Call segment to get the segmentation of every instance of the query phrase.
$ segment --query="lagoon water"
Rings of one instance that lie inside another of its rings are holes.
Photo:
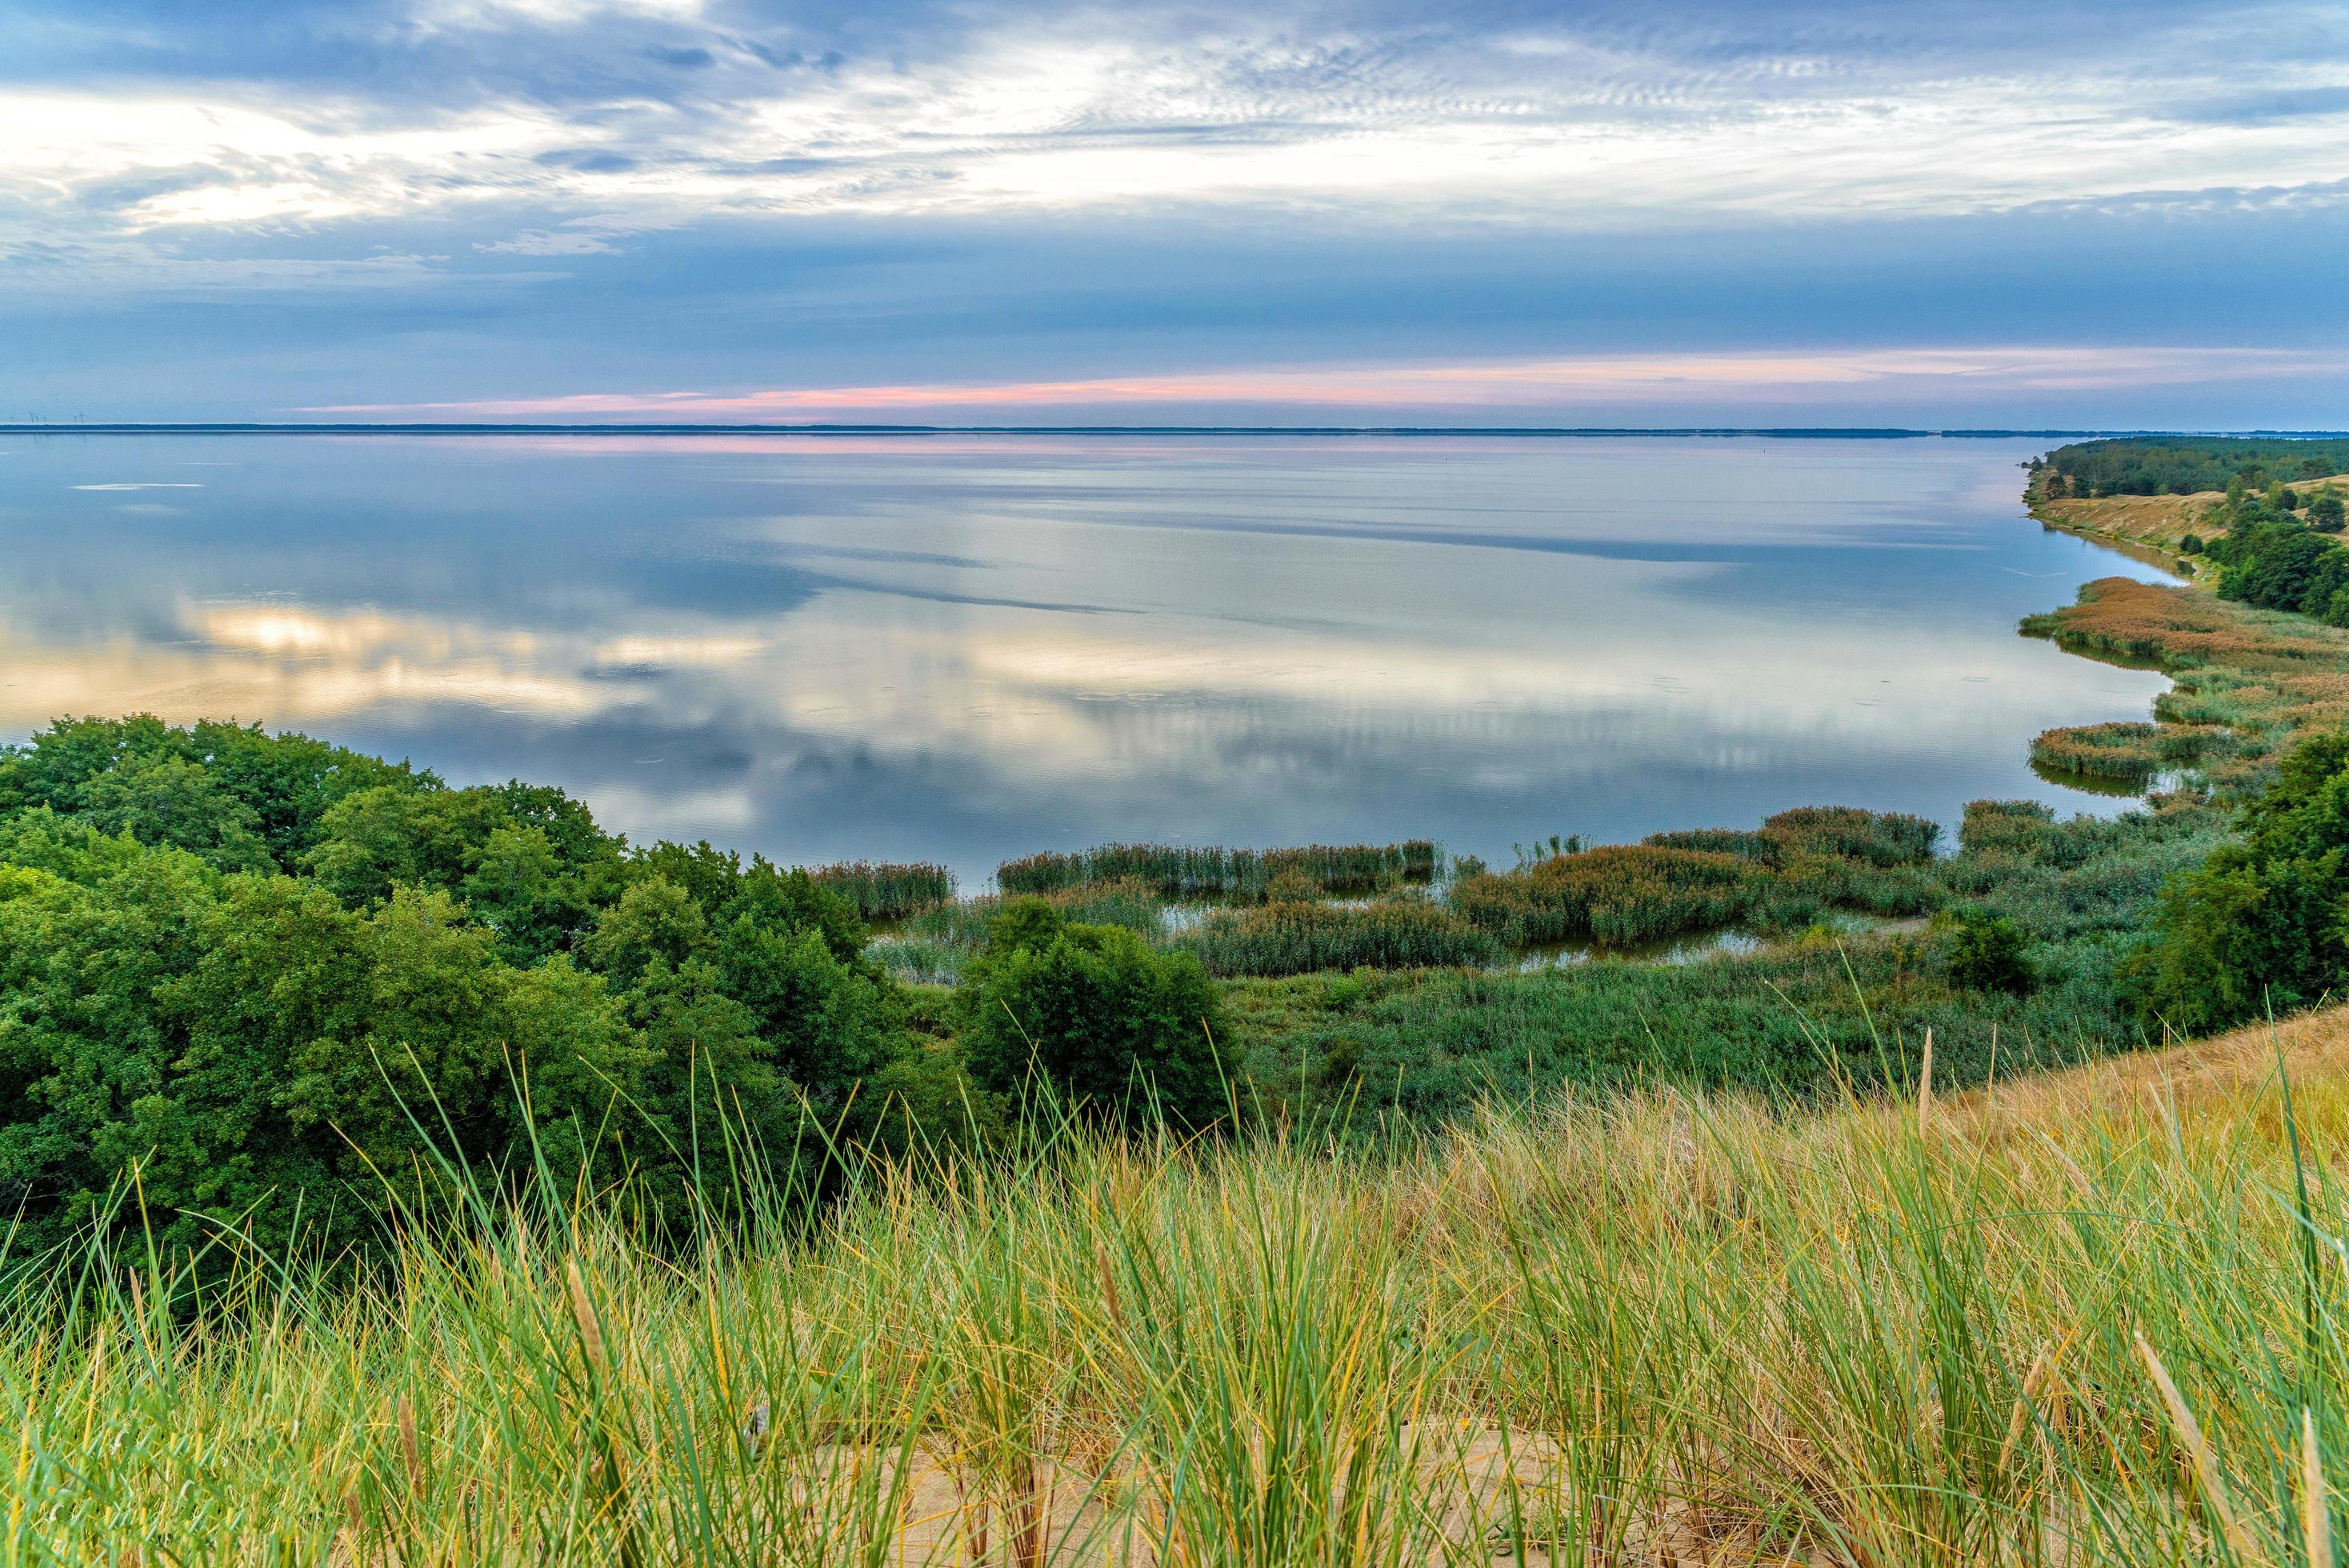
[[[2162,574],[2024,518],[2017,464],[2050,443],[2005,439],[23,436],[0,438],[0,738],[18,740],[61,713],[253,719],[414,761],[462,784],[515,777],[563,784],[632,838],[699,838],[788,861],[942,859],[974,890],[1005,856],[1120,839],[1261,844],[1423,837],[1506,861],[1512,842],[1557,831],[1609,841],[1667,827],[1749,824],[1781,808],[1825,801],[1921,812],[1952,824],[1967,799],[2030,795],[2069,811],[2120,805],[2033,776],[2025,747],[2046,726],[2144,717],[2163,678],[2069,656],[2013,629],[2096,576]]]

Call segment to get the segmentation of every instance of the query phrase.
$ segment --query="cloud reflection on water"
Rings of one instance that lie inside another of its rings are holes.
[[[128,518],[73,501],[73,481],[131,467],[119,440],[47,442],[0,473],[0,730],[19,737],[62,712],[254,718],[412,758],[459,781],[518,775],[563,782],[631,834],[707,836],[789,858],[942,856],[974,882],[1006,853],[1123,836],[1268,841],[1427,833],[1487,855],[1536,830],[1622,836],[1832,799],[1953,816],[1968,797],[2025,794],[2080,810],[2113,807],[2032,776],[2023,743],[2044,726],[2142,715],[2160,677],[2088,664],[2013,634],[2015,616],[2066,600],[2080,580],[2139,568],[2021,520],[2011,499],[2018,442],[595,443],[238,438],[140,441],[135,472],[226,462],[181,519]]]

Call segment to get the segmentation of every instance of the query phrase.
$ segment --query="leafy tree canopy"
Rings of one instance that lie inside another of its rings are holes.
[[[65,720],[0,755],[0,1204],[42,1243],[105,1212],[187,1245],[232,1225],[260,1240],[369,1241],[401,1194],[434,1185],[442,1154],[492,1174],[545,1161],[564,1178],[602,1183],[627,1169],[679,1219],[691,1162],[725,1155],[788,1160],[837,1130],[872,1131],[916,1103],[934,1117],[964,1101],[954,1056],[908,1031],[905,996],[862,956],[866,932],[853,905],[806,874],[693,844],[632,848],[561,790],[519,783],[455,789],[430,774],[303,738],[216,723],[178,727],[142,717]],[[135,1168],[145,1222],[112,1203]]]

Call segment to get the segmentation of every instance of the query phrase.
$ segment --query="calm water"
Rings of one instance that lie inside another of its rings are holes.
[[[2013,628],[2100,574],[2158,575],[2023,517],[2016,465],[2043,443],[1723,439],[409,438],[93,437],[0,439],[0,738],[18,739],[57,714],[138,711],[258,720],[416,761],[459,783],[521,777],[564,784],[632,837],[705,838],[787,860],[938,858],[975,888],[1004,856],[1120,838],[1262,843],[1428,836],[1490,857],[1552,830],[1614,841],[1663,827],[1747,823],[1785,806],[1837,801],[1954,818],[1969,798],[2024,795],[2089,811],[2116,805],[2034,778],[2025,743],[2046,726],[2143,716],[2163,680],[2067,656]]]

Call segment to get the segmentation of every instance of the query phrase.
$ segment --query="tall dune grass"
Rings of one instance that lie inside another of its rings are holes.
[[[771,1196],[747,1238],[709,1238],[688,1262],[646,1243],[619,1197],[529,1202],[409,1234],[388,1272],[353,1284],[261,1257],[198,1274],[143,1255],[135,1234],[61,1259],[17,1259],[0,1311],[10,1481],[0,1541],[10,1563],[1325,1564],[1693,1563],[2302,1564],[2343,1520],[2331,1491],[2349,1472],[2342,1304],[2349,1281],[2349,1204],[2335,1155],[2349,1130],[2349,1030],[2335,1014],[2262,1035],[1941,1100],[1919,1078],[1899,1101],[1798,1119],[1752,1101],[1664,1092],[1495,1111],[1455,1134],[1333,1158],[1309,1136],[1181,1147],[1052,1130],[1000,1161],[854,1170],[843,1197],[802,1222]]]

